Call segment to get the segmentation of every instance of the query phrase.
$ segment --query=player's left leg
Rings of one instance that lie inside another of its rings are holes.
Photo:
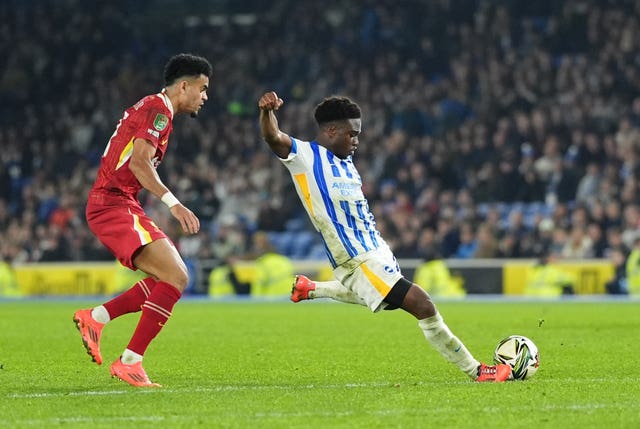
[[[336,280],[332,281],[327,281],[321,282],[313,281],[303,275],[297,275],[295,278],[290,299],[294,302],[298,302],[303,300],[321,298],[330,298],[340,302],[356,304],[366,306],[365,301],[352,291],[347,288],[340,282]]]

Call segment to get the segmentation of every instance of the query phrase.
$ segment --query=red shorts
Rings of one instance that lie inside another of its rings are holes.
[[[140,248],[156,240],[167,237],[145,213],[140,205],[133,200],[90,193],[86,209],[86,216],[89,228],[97,237],[123,265],[133,270],[137,269],[133,264],[133,257]]]

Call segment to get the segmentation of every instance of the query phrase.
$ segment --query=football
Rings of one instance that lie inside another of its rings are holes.
[[[537,372],[540,362],[538,348],[532,340],[526,337],[518,335],[512,335],[500,341],[495,350],[494,355],[494,363],[499,364],[507,364],[511,366],[512,370],[512,378],[516,380],[524,380],[530,378]]]

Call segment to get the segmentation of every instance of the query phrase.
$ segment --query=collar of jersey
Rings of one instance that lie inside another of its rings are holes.
[[[167,107],[169,110],[171,114],[171,118],[173,117],[174,113],[173,107],[171,101],[167,95],[166,94],[165,89],[164,89],[160,92],[159,96],[160,95],[164,103]]]

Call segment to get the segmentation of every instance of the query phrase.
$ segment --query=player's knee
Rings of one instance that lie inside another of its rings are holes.
[[[176,287],[181,291],[185,290],[188,284],[189,280],[189,274],[187,269],[184,264],[178,264],[177,266],[167,269],[164,273],[159,276],[160,280],[168,283]]]
[[[422,319],[434,316],[437,312],[437,311],[427,292],[414,283],[406,295],[402,308],[413,315],[418,319]]]
[[[185,266],[181,266],[179,270],[177,270],[176,275],[176,281],[177,285],[176,286],[182,290],[186,289],[187,286],[189,281],[189,274],[187,269]]]

